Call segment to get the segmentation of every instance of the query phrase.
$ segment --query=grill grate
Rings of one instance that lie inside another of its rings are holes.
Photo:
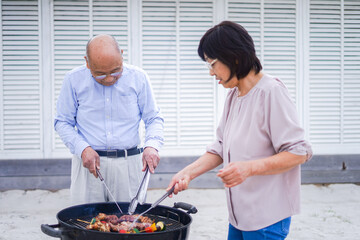
[[[162,221],[166,224],[166,228],[163,232],[168,232],[179,229],[185,225],[180,222],[180,217],[176,213],[169,211],[167,217],[156,215],[147,214],[143,215],[150,218],[154,220],[155,222]],[[70,219],[65,222],[68,224],[77,227],[81,229],[86,229],[87,231],[86,226],[89,225],[85,222],[90,222],[93,217],[89,216],[85,216],[75,219]],[[170,214],[173,215],[177,216],[178,220],[179,221],[177,221],[172,218],[170,218]],[[97,231],[95,230],[87,230],[90,231]]]

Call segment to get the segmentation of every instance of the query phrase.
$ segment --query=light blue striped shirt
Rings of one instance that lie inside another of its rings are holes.
[[[144,147],[152,147],[159,150],[163,144],[163,118],[155,101],[148,76],[141,68],[123,63],[123,74],[113,86],[105,86],[100,84],[93,78],[89,69],[84,65],[76,68],[66,74],[57,102],[57,112],[54,123],[55,129],[65,144],[70,150],[74,154],[81,158],[81,153],[87,146],[91,146],[94,150],[117,149],[128,149],[140,145],[139,126],[141,119],[144,121],[146,130]]]

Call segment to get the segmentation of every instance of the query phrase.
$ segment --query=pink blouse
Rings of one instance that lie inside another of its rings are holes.
[[[221,120],[218,127],[216,141],[207,147],[208,152],[222,156],[224,167],[231,162],[255,160],[271,156],[280,152],[286,151],[298,155],[307,155],[309,160],[313,153],[310,145],[304,138],[304,131],[300,126],[295,106],[285,85],[277,78],[265,74],[260,81],[244,96],[238,97],[239,92],[237,87],[230,90],[227,96]],[[300,186],[301,182],[300,165],[286,172],[274,175],[254,176],[248,178],[243,183],[231,188],[226,188],[226,192],[229,215],[229,222],[235,227],[241,230],[250,231],[261,229],[300,212]]]

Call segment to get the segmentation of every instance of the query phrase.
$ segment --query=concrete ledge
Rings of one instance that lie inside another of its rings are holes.
[[[302,183],[360,183],[360,155],[320,155],[314,156],[311,160],[302,165]]]
[[[55,190],[69,188],[70,184],[71,159],[40,159],[38,160],[0,160],[0,191],[14,189],[40,189]],[[310,161],[302,165],[302,184],[319,183],[360,183],[360,155],[317,155]],[[159,166],[156,170],[156,174],[150,177],[149,188],[165,188],[174,174],[193,161],[198,157],[193,157],[163,157]],[[222,188],[223,184],[216,176],[217,168],[203,175],[191,182],[190,187],[195,188]]]

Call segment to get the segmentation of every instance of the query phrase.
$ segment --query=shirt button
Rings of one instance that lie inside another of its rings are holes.
[[[108,132],[108,135],[111,135],[111,132]]]
[[[107,98],[106,101],[109,102],[109,98]]]
[[[109,119],[109,116],[106,116],[107,119]]]

